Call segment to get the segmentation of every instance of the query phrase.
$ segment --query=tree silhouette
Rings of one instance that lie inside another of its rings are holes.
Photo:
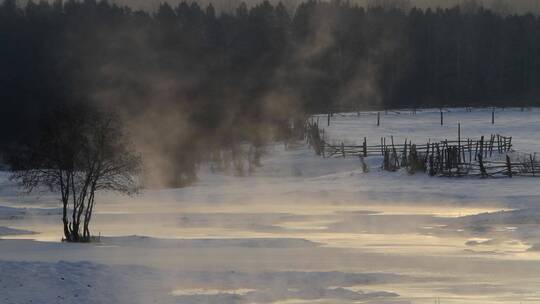
[[[60,193],[63,213],[62,217],[65,240],[69,242],[91,242],[90,224],[94,210],[96,193],[102,191],[111,191],[126,194],[131,194],[137,192],[137,176],[139,169],[139,158],[131,151],[119,125],[118,117],[83,106],[58,108],[45,122],[41,129],[41,135],[36,141],[22,149],[12,161],[12,179],[19,181],[22,186],[30,192],[45,187],[51,191]]]

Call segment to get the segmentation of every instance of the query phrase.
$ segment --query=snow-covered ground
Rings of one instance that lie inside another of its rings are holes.
[[[368,161],[371,171],[363,174],[360,162],[353,158],[320,159],[304,145],[287,150],[280,144],[268,148],[261,168],[250,177],[237,177],[210,173],[203,169],[198,184],[182,189],[146,190],[138,197],[99,196],[93,231],[102,235],[102,242],[93,244],[60,244],[61,231],[57,198],[52,194],[22,195],[8,179],[6,172],[0,175],[0,303],[277,303],[433,303],[438,299],[443,303],[540,303],[540,178],[487,179],[467,178],[461,179],[433,178],[423,175],[381,172],[377,158]],[[381,127],[376,127],[376,114],[336,114],[327,128],[325,116],[320,119],[329,141],[361,143],[364,137],[375,144],[385,135],[401,142],[407,138],[418,143],[457,136],[457,122],[461,122],[462,138],[498,133],[513,137],[516,150],[540,153],[540,109],[497,109],[495,125],[491,125],[491,110],[450,109],[445,115],[445,126],[440,126],[439,110],[425,110],[416,114],[381,113]]]

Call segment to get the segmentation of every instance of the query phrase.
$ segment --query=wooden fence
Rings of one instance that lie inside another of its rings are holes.
[[[380,138],[380,143],[370,146],[365,136],[361,145],[330,144],[324,141],[324,130],[320,130],[317,123],[308,122],[307,129],[307,140],[317,154],[325,158],[336,157],[360,157],[365,168],[364,157],[381,156],[383,160],[381,168],[388,171],[396,171],[401,168],[405,168],[411,173],[422,171],[434,176],[462,177],[467,176],[492,177],[506,177],[523,176],[540,177],[540,163],[535,154],[520,153],[513,150],[512,138],[498,134],[493,134],[488,137],[483,136],[479,139],[471,139],[461,140],[458,135],[458,140],[445,140],[437,142],[428,142],[424,144],[414,144],[406,139],[403,143],[395,143],[393,137],[388,138]]]
[[[483,135],[480,139],[452,140],[445,140],[438,142],[428,142],[424,144],[414,144],[406,139],[403,143],[395,143],[393,137],[388,138],[380,138],[380,143],[373,145],[368,145],[366,136],[364,137],[362,145],[347,145],[342,142],[341,144],[330,144],[321,139],[319,149],[322,157],[343,157],[352,156],[357,157],[384,156],[385,151],[389,150],[406,155],[413,145],[414,145],[417,152],[427,154],[434,154],[437,150],[447,151],[454,148],[459,151],[458,155],[459,161],[463,161],[467,160],[470,162],[477,159],[479,152],[485,157],[490,157],[495,153],[504,153],[512,150],[512,137],[508,137],[497,134],[492,134],[487,141]]]

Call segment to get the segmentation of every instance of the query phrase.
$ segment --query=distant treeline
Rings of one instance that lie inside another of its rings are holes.
[[[270,138],[287,136],[284,125],[290,118],[297,118],[306,113],[323,112],[339,107],[349,108],[458,105],[517,104],[540,105],[540,19],[533,15],[517,15],[501,16],[481,7],[428,10],[372,6],[368,9],[343,1],[308,1],[300,4],[292,15],[282,4],[272,5],[268,1],[249,8],[241,3],[233,14],[217,14],[213,6],[201,7],[197,3],[184,2],[173,7],[164,2],[154,14],[91,0],[78,1],[30,2],[22,8],[13,0],[4,0],[0,7],[0,141],[4,147],[34,133],[50,108],[63,103],[88,102],[114,108],[125,118],[134,137],[155,155],[166,154],[176,158],[179,151],[193,151],[180,157],[190,164],[198,161],[209,147],[233,145],[246,140],[257,145]],[[157,143],[166,143],[156,150]]]

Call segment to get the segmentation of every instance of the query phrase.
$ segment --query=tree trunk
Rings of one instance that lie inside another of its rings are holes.
[[[85,213],[83,223],[83,237],[85,241],[90,241],[91,236],[89,228],[89,226],[93,211],[95,194],[95,185],[92,185],[88,199]]]
[[[67,217],[67,202],[63,200],[63,213],[62,217],[64,232],[64,236],[66,241],[71,241],[71,233],[69,227],[69,223]]]

